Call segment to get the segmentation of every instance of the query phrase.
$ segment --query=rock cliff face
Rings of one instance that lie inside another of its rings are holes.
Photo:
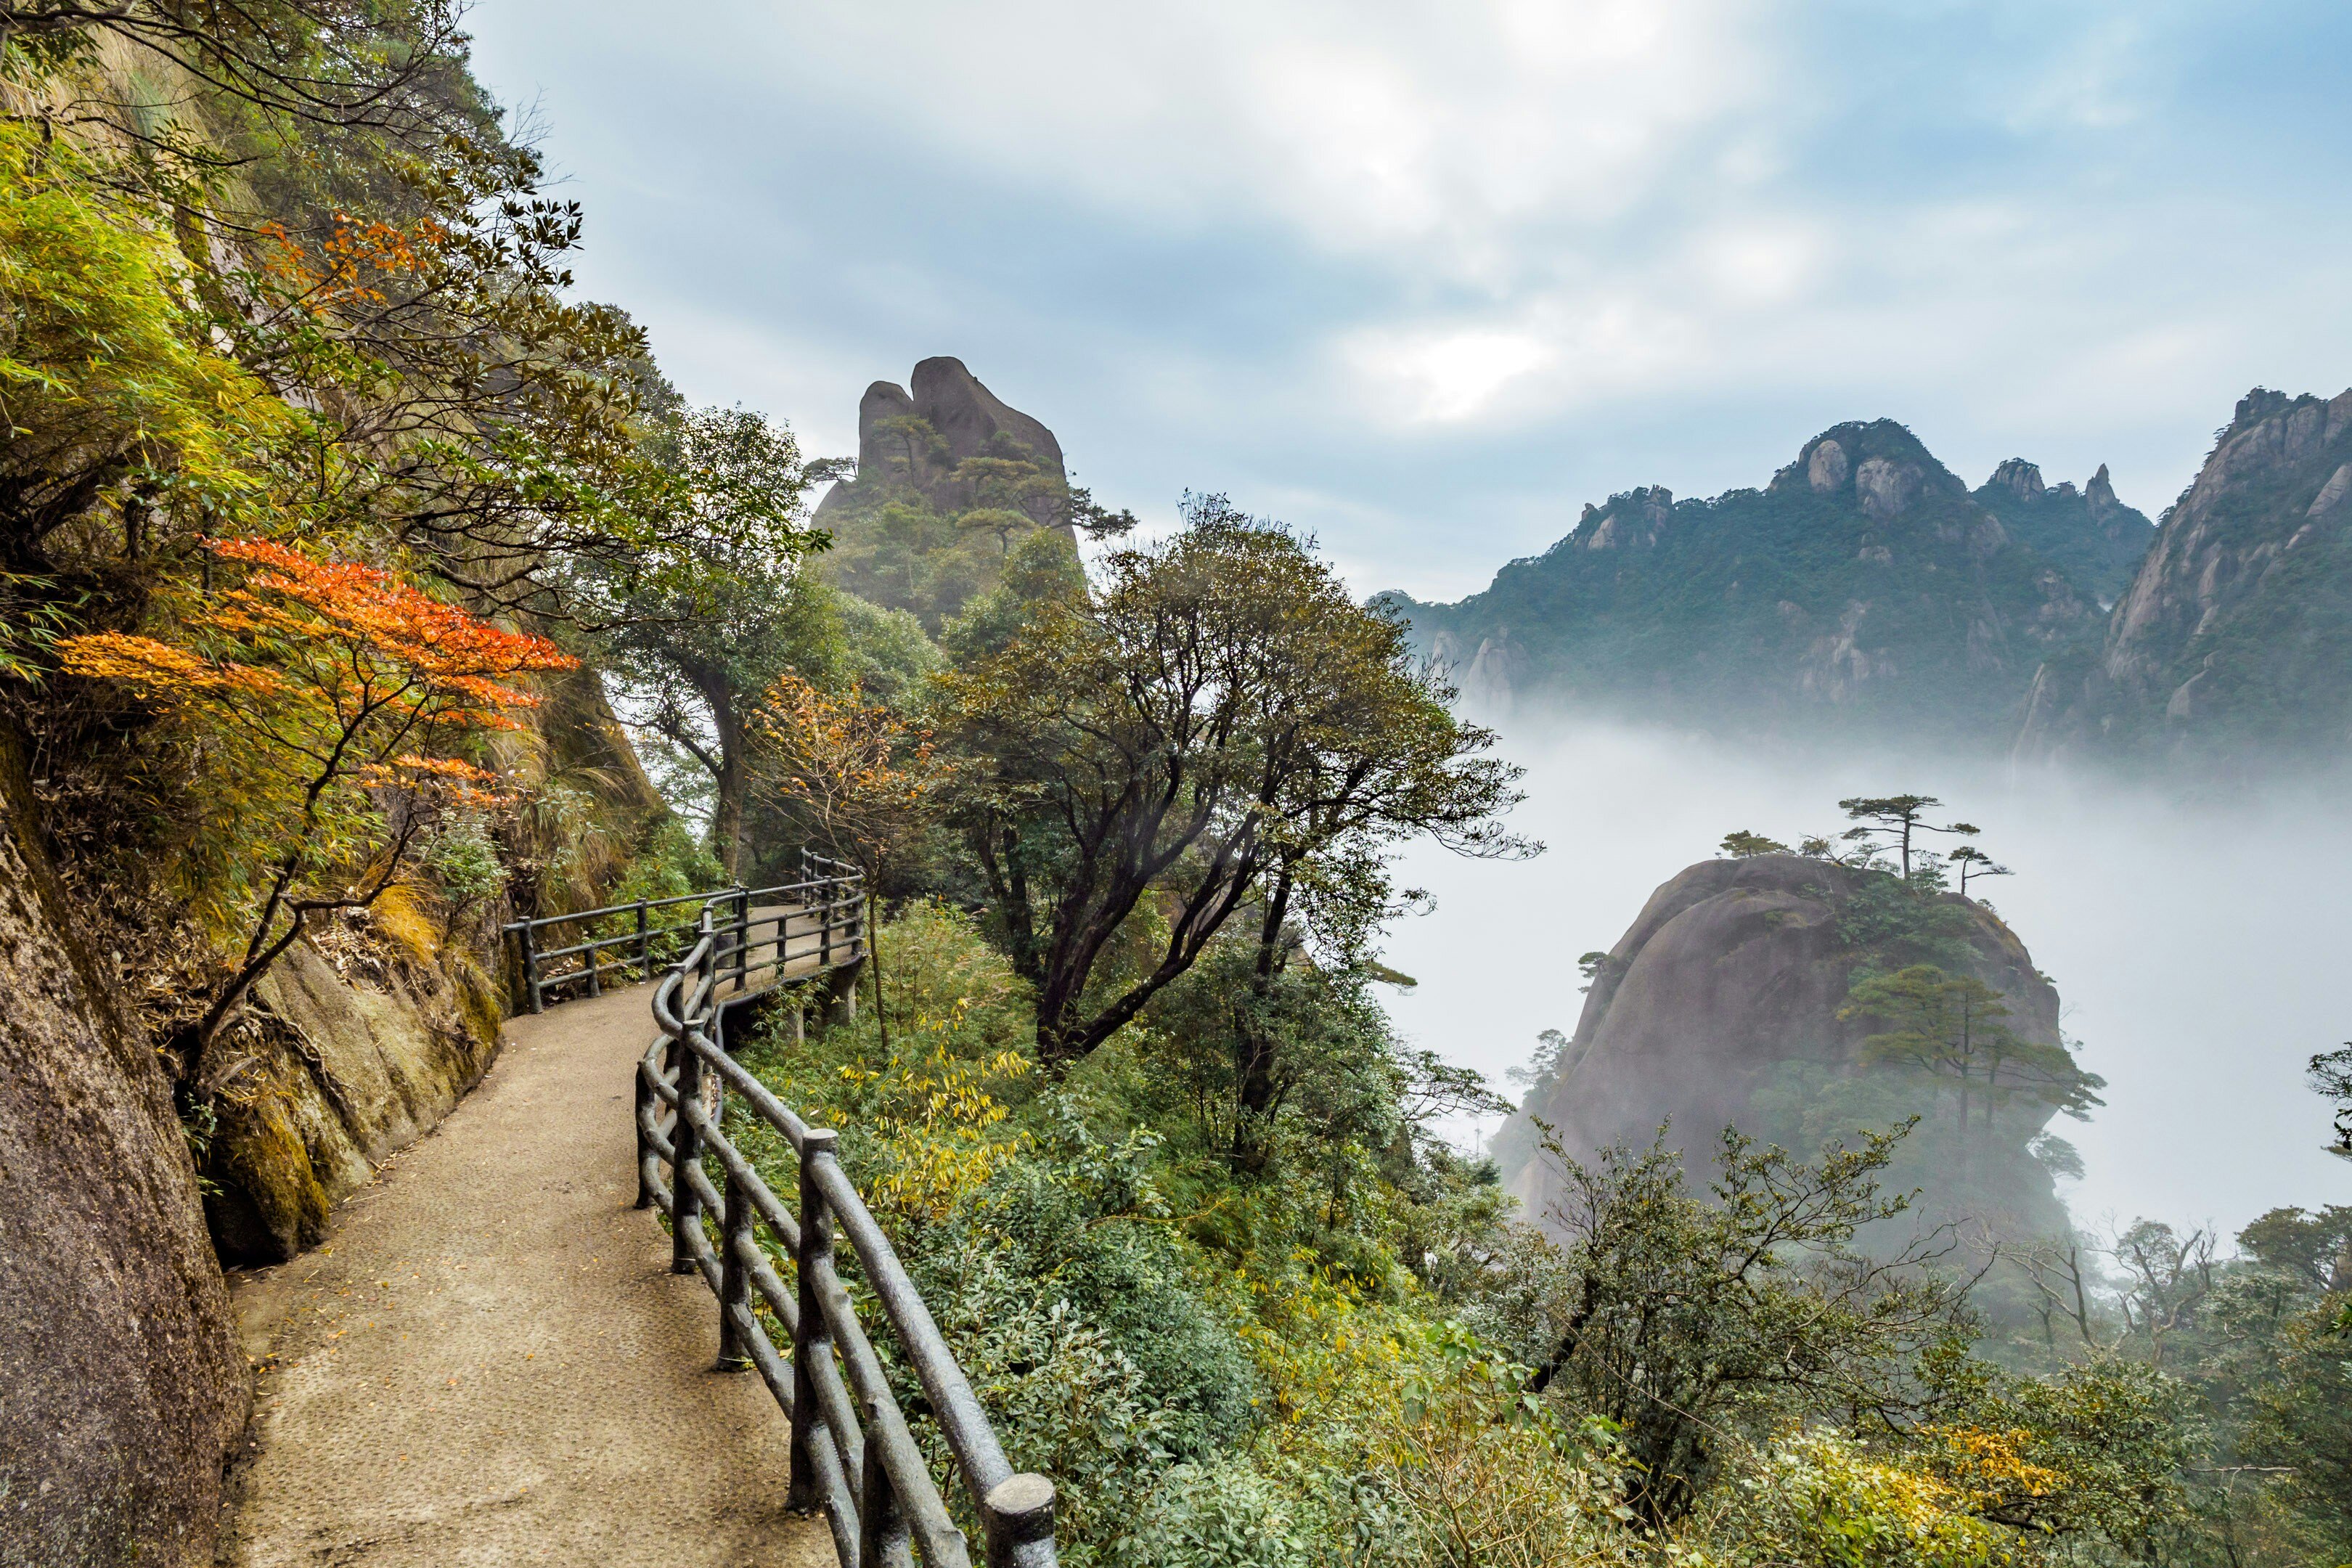
[[[2329,400],[2256,390],[2242,400],[2196,479],[2165,516],[2154,543],[2114,611],[2096,655],[2051,660],[2038,675],[2019,742],[2022,753],[2187,755],[2243,767],[2256,754],[2340,755],[2352,748],[2352,390]]]
[[[1058,439],[1044,424],[999,399],[958,360],[939,356],[916,365],[909,391],[891,383],[873,383],[860,401],[858,472],[832,486],[814,512],[835,541],[819,563],[831,583],[875,606],[911,614],[933,633],[977,595],[996,587],[1016,542],[1032,533],[1045,533],[1075,551],[1074,496]]]
[[[1002,402],[956,358],[940,356],[919,362],[910,377],[912,391],[880,380],[868,386],[859,404],[858,476],[836,484],[817,505],[816,517],[822,522],[854,504],[861,489],[882,484],[913,489],[941,511],[963,510],[976,504],[970,482],[955,478],[954,469],[967,458],[1008,455],[1015,449],[1055,479],[1066,480],[1062,450],[1052,431],[1035,418]]]
[[[1538,1157],[1528,1113],[1550,1122],[1565,1152],[1581,1161],[1615,1143],[1645,1145],[1664,1122],[1696,1173],[1727,1124],[1763,1137],[1773,1133],[1759,1094],[1795,1067],[1822,1069],[1815,1079],[1850,1073],[1870,1024],[1837,1018],[1862,953],[1845,920],[1863,889],[1864,873],[1788,854],[1700,862],[1661,886],[1595,972],[1576,1031],[1551,1076],[1496,1142],[1511,1189],[1538,1218],[1552,1198],[1550,1168]],[[2046,1045],[2058,1042],[2058,997],[2015,934],[1981,907],[1949,894],[1935,896],[1967,957],[1946,963],[2004,994],[2016,1033]]]
[[[1889,728],[2005,740],[2035,669],[2054,649],[2091,632],[2097,614],[2089,594],[2056,553],[2020,539],[1903,426],[1885,420],[1840,426],[1808,442],[1766,488],[1679,502],[1663,487],[1633,489],[1586,509],[1574,531],[1542,556],[1507,564],[1486,592],[1454,605],[1424,605],[1394,594],[1385,599],[1412,622],[1420,647],[1448,663],[1465,693],[1490,708],[1555,701],[1622,708],[1738,731],[1805,726]],[[2065,486],[2073,503],[2025,508],[2048,541],[2095,536],[2103,516]]]
[[[224,1454],[244,1423],[247,1365],[233,1339],[224,1287],[206,1233],[192,1156],[152,1045],[114,1003],[110,977],[80,942],[69,902],[49,867],[12,742],[0,761],[0,976],[9,1001],[0,1012],[0,1336],[8,1347],[0,1372],[0,1562],[29,1564],[211,1563]]]

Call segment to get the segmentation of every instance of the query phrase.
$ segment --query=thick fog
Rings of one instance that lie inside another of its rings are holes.
[[[2108,1086],[2090,1122],[2053,1124],[2080,1149],[2087,1174],[2061,1188],[2080,1222],[2095,1226],[2141,1215],[2233,1229],[2272,1205],[2352,1202],[2352,1166],[2326,1153],[2326,1109],[2302,1081],[2307,1058],[2351,1037],[2352,811],[2320,789],[2294,788],[2183,805],[2158,793],[2041,772],[1824,752],[1772,756],[1706,739],[1600,723],[1503,719],[1501,752],[1528,769],[1515,826],[1549,845],[1528,863],[1471,862],[1424,847],[1406,858],[1405,878],[1435,895],[1436,910],[1397,922],[1388,961],[1421,984],[1389,1003],[1404,1035],[1496,1079],[1532,1054],[1540,1029],[1573,1030],[1581,1001],[1578,955],[1613,945],[1657,884],[1713,852],[1726,831],[1746,827],[1787,841],[1847,826],[1834,802],[1854,794],[1927,793],[1986,830],[1979,842],[2017,875],[1971,886],[2010,922],[2061,991],[2063,1030]],[[1462,1142],[1493,1130],[1458,1128]]]

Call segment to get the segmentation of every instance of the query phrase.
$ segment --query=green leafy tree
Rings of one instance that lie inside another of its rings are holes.
[[[694,523],[684,550],[639,566],[610,566],[589,579],[613,668],[645,700],[648,726],[693,758],[714,781],[712,846],[729,877],[743,871],[745,808],[751,784],[751,721],[761,694],[780,675],[825,656],[833,619],[824,591],[804,569],[804,557],[825,547],[827,536],[804,520],[805,474],[793,433],[754,411],[705,409],[682,416],[657,433],[654,453],[678,481],[680,501]]]
[[[2308,1066],[2308,1078],[2314,1090],[2334,1103],[2334,1140],[2329,1152],[2352,1160],[2352,1044],[2335,1051],[2313,1056]]]
[[[1727,1458],[1791,1418],[1832,1416],[1877,1433],[1900,1429],[1915,1416],[1923,1393],[1915,1379],[1921,1355],[1966,1335],[1963,1292],[1927,1267],[1936,1246],[1923,1242],[1877,1256],[1854,1246],[1859,1230],[1902,1215],[1909,1199],[1883,1192],[1878,1181],[1904,1131],[1865,1135],[1859,1144],[1803,1161],[1727,1129],[1718,1156],[1720,1174],[1706,1194],[1689,1191],[1681,1162],[1661,1135],[1649,1149],[1610,1148],[1587,1165],[1544,1140],[1562,1183],[1549,1220],[1567,1239],[1558,1268],[1539,1279],[1522,1333],[1536,1371],[1531,1384],[1613,1424],[1632,1462],[1623,1482],[1630,1504],[1646,1525],[1664,1529],[1684,1518]]]
[[[1972,845],[1961,845],[1949,852],[1945,858],[1947,863],[1959,867],[1959,892],[1963,898],[1968,896],[1969,884],[1972,878],[2000,877],[2015,874],[2011,868],[1998,863],[1988,854]]]
[[[1990,1150],[1996,1111],[2021,1098],[2078,1115],[2100,1102],[2095,1093],[2104,1081],[2082,1070],[2063,1047],[2028,1040],[2007,1024],[2011,1013],[2000,993],[1970,975],[1950,973],[1932,964],[1914,964],[1890,974],[1869,975],[1854,984],[1838,1016],[1841,1020],[1874,1019],[1890,1026],[1863,1040],[1860,1061],[1864,1068],[1892,1066],[1913,1071],[1951,1091],[1956,1102],[1963,1180],[1968,1173],[1969,1128],[1976,1105],[1983,1106],[1979,1142]]]
[[[1937,798],[1912,793],[1885,797],[1854,797],[1840,800],[1839,805],[1859,826],[1845,833],[1846,839],[1882,845],[1890,844],[1896,849],[1902,877],[1907,881],[1912,878],[1914,837],[1922,833],[1971,837],[1981,831],[1972,824],[1959,823],[1938,826],[1927,822],[1925,813],[1941,804]]]
[[[463,62],[467,38],[460,26],[464,7],[448,0],[402,0],[393,5],[370,5],[359,0],[243,0],[231,5],[191,0],[107,3],[103,0],[10,0],[0,7],[0,47],[25,51],[39,63],[54,66],[87,58],[102,37],[161,56],[215,93],[318,135],[353,128],[411,132],[434,128],[434,100]]]
[[[1356,605],[1338,577],[1293,533],[1244,518],[1215,497],[1190,501],[1185,529],[1161,544],[1112,552],[1100,588],[1037,602],[1000,648],[942,678],[956,745],[978,764],[961,815],[1016,969],[1037,988],[1039,1044],[1048,1059],[1065,1063],[1091,1052],[1197,959],[1228,920],[1274,878],[1262,931],[1281,931],[1284,892],[1318,857],[1423,833],[1472,854],[1517,849],[1495,819],[1512,801],[1513,770],[1481,755],[1492,736],[1453,717],[1442,685],[1413,659],[1398,622]],[[1088,989],[1107,950],[1147,897],[1167,921],[1155,960],[1100,997]]]
[[[1790,853],[1788,846],[1768,837],[1747,830],[1736,830],[1724,837],[1719,847],[1719,853],[1731,858],[1748,858],[1765,855]]]

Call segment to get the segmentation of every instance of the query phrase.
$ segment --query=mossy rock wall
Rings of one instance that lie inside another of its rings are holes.
[[[345,979],[314,947],[298,943],[256,987],[257,1016],[231,1047],[247,1053],[232,1101],[210,1146],[206,1210],[223,1258],[234,1264],[281,1262],[322,1238],[331,1205],[371,1178],[376,1164],[435,1126],[486,1072],[496,1054],[500,1009],[493,988],[469,953],[448,953],[436,967],[411,966],[368,984]]]
[[[199,1201],[197,1174],[152,1045],[114,1003],[111,982],[76,934],[71,908],[46,858],[13,743],[0,740],[0,976],[8,1002],[0,1014],[0,1567],[212,1563],[224,1455],[242,1427],[250,1389]]]

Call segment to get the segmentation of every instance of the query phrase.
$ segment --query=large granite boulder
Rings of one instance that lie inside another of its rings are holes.
[[[1750,1099],[1774,1071],[1793,1061],[1851,1071],[1872,1024],[1838,1018],[1863,952],[1842,921],[1870,874],[1794,855],[1767,855],[1693,865],[1657,889],[1626,932],[1596,966],[1577,1028],[1549,1083],[1496,1143],[1520,1163],[1507,1179],[1530,1213],[1540,1215],[1552,1197],[1549,1163],[1533,1155],[1530,1117],[1549,1122],[1563,1152],[1583,1162],[1613,1144],[1646,1145],[1662,1124],[1697,1173],[1727,1125],[1757,1131]],[[2017,936],[1990,911],[1955,894],[1929,895],[1955,912],[1968,960],[1947,963],[2004,994],[2012,1029],[2037,1043],[2058,1043],[2058,996]]]

